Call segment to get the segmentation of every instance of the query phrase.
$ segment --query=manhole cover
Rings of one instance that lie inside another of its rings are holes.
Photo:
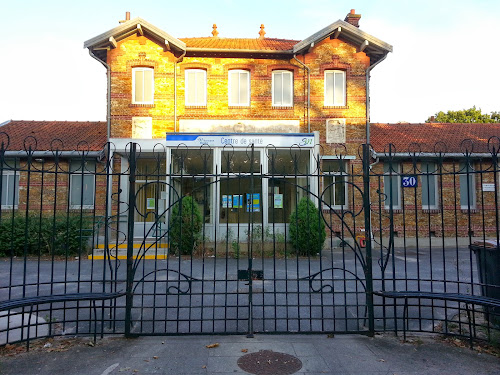
[[[240,358],[237,363],[240,368],[249,373],[259,375],[287,375],[292,374],[298,371],[302,368],[302,362],[297,358],[291,355],[283,353],[275,352],[268,350],[263,350],[258,352],[245,355]]]

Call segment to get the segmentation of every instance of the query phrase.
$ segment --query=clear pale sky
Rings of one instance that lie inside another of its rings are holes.
[[[301,40],[339,19],[343,20],[352,7],[361,14],[360,29],[394,46],[394,52],[372,71],[371,89],[372,107],[371,122],[422,122],[439,110],[464,109],[475,105],[487,113],[500,110],[500,50],[497,30],[500,24],[500,0],[420,0],[416,1],[398,0],[381,1],[371,0],[342,2],[331,0],[264,0],[243,1],[229,0],[97,1],[93,0],[79,1],[14,1],[0,0],[2,31],[0,38],[0,123],[10,119],[23,120],[105,120],[106,106],[106,80],[104,67],[88,55],[88,51],[83,49],[83,42],[118,25],[118,21],[124,19],[126,11],[130,11],[132,18],[141,17],[175,37],[211,36],[213,22],[218,25],[219,37],[258,37],[259,25],[264,23],[267,37]]]

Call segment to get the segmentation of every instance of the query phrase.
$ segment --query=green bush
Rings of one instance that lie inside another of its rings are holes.
[[[201,238],[201,232],[203,220],[198,206],[191,196],[185,196],[173,206],[169,224],[169,228],[170,236],[169,240],[170,244],[170,248],[173,254],[191,254],[194,248]]]
[[[31,215],[27,216],[17,215],[13,217],[9,215],[5,215],[0,222],[0,256],[23,256],[26,250],[26,255],[76,255],[80,253],[86,253],[89,245],[88,236],[92,236],[92,220],[87,218],[82,218],[78,215],[63,215],[47,216]]]
[[[321,252],[326,237],[325,226],[323,219],[320,215],[318,210],[312,201],[307,197],[303,197],[300,201],[294,212],[290,216],[290,224],[289,228],[290,242],[297,253],[304,256],[311,255],[315,255]]]

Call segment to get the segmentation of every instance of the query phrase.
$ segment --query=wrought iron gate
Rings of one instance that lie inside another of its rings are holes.
[[[363,205],[350,210],[344,205],[338,209],[331,209],[332,197],[326,197],[351,186],[349,199],[363,200],[361,171],[337,170],[339,177],[325,181],[320,160],[314,160],[315,169],[300,167],[301,149],[289,149],[291,165],[280,172],[281,155],[272,148],[265,152],[269,166],[266,174],[257,166],[232,174],[234,151],[230,150],[221,167],[222,171],[211,174],[184,174],[186,153],[179,152],[178,174],[172,161],[165,174],[156,167],[139,189],[135,187],[137,162],[141,157],[133,143],[129,155],[129,187],[128,234],[133,233],[135,212],[141,212],[137,198],[148,185],[165,184],[168,197],[163,211],[154,208],[161,206],[150,201],[151,212],[142,211],[154,218],[154,224],[146,228],[138,250],[134,246],[134,236],[128,236],[127,278],[127,306],[126,329],[128,335],[160,335],[193,334],[276,332],[367,332],[371,329],[366,297],[368,291],[365,274],[369,268],[365,251],[366,240],[358,229],[365,226]],[[193,230],[199,215],[195,199],[200,196],[201,212],[208,212],[210,189],[218,192],[229,186],[234,189],[230,197],[215,193],[219,197],[214,206],[220,225],[205,223],[203,213],[199,227]],[[308,205],[321,208],[304,219],[298,214],[285,215],[293,210],[281,204],[288,202],[297,210],[302,197],[310,198]],[[324,249],[312,242],[293,241],[293,237],[305,236],[315,238],[321,235],[318,231],[323,231]],[[157,253],[160,243],[169,243],[167,259],[146,259]],[[244,163],[256,165],[255,148],[249,147],[246,151]],[[268,210],[266,219],[261,198],[263,185],[268,192]],[[200,156],[206,166],[206,149],[202,148]],[[236,214],[236,222],[230,222],[229,216]],[[345,165],[340,156],[338,165]],[[182,183],[173,183],[177,177]]]

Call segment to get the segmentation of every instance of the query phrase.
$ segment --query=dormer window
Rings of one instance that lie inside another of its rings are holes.
[[[337,70],[326,70],[324,76],[324,106],[346,106],[346,86],[345,71]]]
[[[154,104],[154,70],[151,68],[142,67],[132,68],[132,104]]]

